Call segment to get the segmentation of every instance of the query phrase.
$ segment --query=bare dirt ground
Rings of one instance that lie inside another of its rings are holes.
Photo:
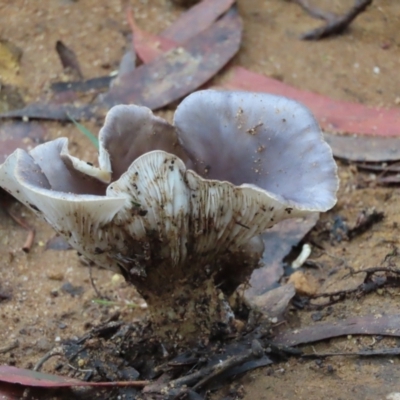
[[[321,24],[308,16],[295,4],[281,0],[243,0],[237,2],[244,21],[243,45],[232,63],[276,78],[300,88],[317,92],[334,98],[379,106],[397,106],[400,101],[400,82],[397,77],[400,66],[400,3],[392,0],[375,0],[368,10],[357,18],[345,34],[317,42],[306,42],[298,40],[298,35]],[[51,228],[37,219],[26,209],[16,203],[11,207],[14,214],[24,218],[36,231],[35,241],[29,254],[21,250],[27,233],[0,210],[0,289],[3,296],[8,298],[0,302],[0,349],[18,341],[18,347],[0,354],[0,363],[29,369],[48,351],[64,339],[80,336],[92,326],[106,320],[115,312],[120,312],[122,320],[131,321],[144,315],[143,303],[134,290],[108,271],[93,269],[92,274],[98,290],[116,303],[105,306],[92,301],[98,297],[90,283],[88,267],[81,265],[75,252],[46,250],[44,245],[54,234]],[[38,99],[51,81],[59,80],[63,74],[54,46],[57,40],[61,40],[75,50],[86,78],[103,75],[116,69],[127,45],[125,34],[129,30],[121,1],[70,0],[12,1],[0,0],[0,37],[10,41],[22,50],[19,74],[8,78],[20,86],[26,103]],[[284,363],[254,371],[235,381],[230,389],[238,389],[244,399],[400,399],[400,361],[394,357],[359,358],[331,357],[321,361],[302,361],[291,359]],[[324,242],[325,253],[315,248],[310,258],[318,261],[321,269],[308,269],[306,273],[315,277],[321,292],[352,288],[361,282],[360,276],[343,280],[346,265],[357,270],[380,265],[399,243],[400,212],[400,193],[397,187],[381,188],[365,181],[371,176],[339,161],[341,183],[338,206],[322,217],[322,223],[332,223],[334,215],[339,215],[350,223],[355,222],[360,211],[373,207],[384,213],[384,220],[352,241]],[[399,288],[384,289],[361,297],[350,297],[333,306],[330,314],[323,314],[322,321],[333,321],[356,315],[398,315]],[[167,0],[130,0],[138,24],[147,30],[156,33],[174,21],[181,11]],[[391,347],[399,345],[395,339],[367,337],[344,337],[330,340],[308,347],[309,351],[354,351],[367,347]],[[46,123],[48,139],[68,135],[74,152],[86,160],[95,159],[95,151],[86,138],[70,124]],[[289,327],[299,327],[314,324],[313,313],[290,308],[287,316]],[[314,4],[336,12],[345,11],[353,2],[349,0],[315,0]],[[220,400],[228,394],[229,388],[212,396]],[[89,123],[88,127],[94,133],[100,128]],[[43,370],[54,372],[49,364]],[[76,290],[68,290],[67,282]]]

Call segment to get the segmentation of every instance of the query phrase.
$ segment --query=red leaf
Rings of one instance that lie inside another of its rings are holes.
[[[129,104],[133,103],[143,105],[153,109],[157,109],[169,104],[174,101],[179,99],[201,86],[213,77],[236,53],[240,47],[242,27],[241,19],[236,10],[232,10],[206,30],[202,32],[181,46],[162,55],[148,64],[144,64],[122,77],[119,83],[113,86],[109,92],[100,97],[100,102],[108,107],[118,104]]]
[[[274,79],[247,70],[241,67],[235,67],[230,72],[228,80],[224,82],[223,87],[232,90],[243,90],[261,92],[266,92],[289,97],[298,101],[309,107],[316,117],[323,129],[330,132],[367,134],[365,135],[400,136],[400,108],[394,108],[389,109],[369,107],[360,104],[335,100],[325,96],[295,88],[289,85]]]
[[[179,19],[169,27],[163,31],[161,35],[165,38],[170,39],[179,43],[183,43],[210,27],[214,21],[225,12],[234,4],[235,0],[204,0],[183,13]]]
[[[164,37],[151,34],[144,31],[139,28],[136,23],[134,19],[132,14],[132,10],[129,8],[127,12],[127,16],[131,29],[133,33],[133,45],[136,53],[140,58],[143,62],[148,63],[152,61],[159,56],[165,52],[174,48],[178,46],[178,43],[170,39]]]
[[[49,374],[35,371],[8,366],[2,365],[4,366],[0,366],[0,382],[6,382],[16,384],[20,384],[25,386],[38,387],[62,387],[81,386],[82,384],[87,385],[87,382],[82,382],[78,380],[70,378],[59,376]]]
[[[4,365],[0,367],[0,382],[4,382],[14,384],[18,384],[31,387],[53,388],[86,386],[101,387],[125,386],[142,387],[148,384],[148,381],[130,381],[108,382],[84,382],[72,378],[60,376],[24,369]]]
[[[127,12],[127,18],[133,34],[133,43],[136,53],[144,63],[149,63],[162,54],[193,38],[197,35],[210,27],[218,17],[227,11],[233,4],[235,0],[205,0],[196,5],[183,14],[175,23],[165,30],[159,35],[155,35],[144,31],[138,27],[133,17],[130,7]]]

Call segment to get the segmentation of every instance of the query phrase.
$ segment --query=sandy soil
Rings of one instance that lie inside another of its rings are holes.
[[[373,5],[352,24],[351,29],[341,36],[317,42],[304,42],[297,39],[300,34],[321,24],[308,16],[297,5],[281,0],[240,0],[239,9],[244,21],[243,45],[233,63],[282,80],[297,87],[314,91],[338,99],[349,100],[371,105],[394,106],[400,103],[400,81],[395,79],[400,67],[400,2],[389,0],[374,0]],[[0,209],[0,290],[11,297],[0,302],[0,348],[18,341],[18,348],[0,354],[0,363],[30,368],[49,350],[63,339],[81,335],[91,327],[120,311],[123,320],[130,321],[143,316],[142,301],[134,290],[108,271],[92,269],[97,289],[116,304],[103,306],[92,301],[98,297],[90,283],[88,267],[81,265],[75,252],[46,250],[44,245],[55,234],[48,226],[37,219],[26,209],[16,203],[11,207],[14,214],[24,218],[36,231],[35,243],[28,255],[21,250],[27,234]],[[125,36],[128,30],[122,2],[118,0],[103,2],[92,0],[43,0],[39,2],[0,0],[0,37],[10,41],[23,51],[18,75],[14,76],[27,102],[40,98],[50,83],[64,76],[54,47],[57,40],[62,40],[77,53],[85,78],[103,75],[116,69],[127,44]],[[400,364],[397,358],[355,358],[331,357],[322,362],[293,360],[255,371],[234,382],[230,389],[238,389],[244,399],[400,399]],[[362,184],[363,176],[354,167],[340,163],[341,184],[338,205],[321,219],[326,222],[332,221],[333,216],[339,214],[350,222],[355,222],[360,211],[372,207],[385,213],[385,220],[351,242],[325,243],[327,253],[315,249],[311,257],[322,265],[321,270],[306,271],[317,279],[321,291],[331,291],[356,286],[360,281],[356,279],[342,279],[345,264],[357,270],[378,265],[399,243],[399,191],[395,188],[378,188]],[[399,289],[384,289],[378,294],[371,294],[359,299],[351,298],[334,306],[331,314],[324,317],[323,321],[336,320],[355,315],[380,314],[398,314]],[[137,23],[148,31],[157,32],[171,23],[181,11],[166,0],[131,0]],[[47,137],[69,136],[75,154],[89,160],[95,158],[95,152],[85,137],[70,125],[46,123]],[[336,339],[309,347],[309,351],[353,351],[372,345],[374,338],[349,337]],[[288,314],[288,325],[298,327],[313,324],[312,313],[291,309]],[[353,3],[349,0],[315,0],[314,4],[336,12],[343,11]],[[396,346],[395,339],[384,339],[376,346]],[[64,290],[66,283],[74,285],[76,294]],[[219,399],[227,394],[228,389],[213,396]],[[89,122],[88,128],[97,132],[98,127]],[[389,397],[397,391],[399,397]],[[44,370],[52,371],[50,364]]]

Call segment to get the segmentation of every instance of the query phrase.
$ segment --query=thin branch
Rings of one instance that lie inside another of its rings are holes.
[[[329,36],[341,34],[352,22],[358,15],[366,10],[373,0],[356,0],[352,8],[346,13],[339,16],[335,14],[324,11],[310,5],[307,0],[291,0],[299,5],[311,16],[315,18],[324,20],[326,21],[326,25],[307,32],[299,37],[303,40],[318,40]]]

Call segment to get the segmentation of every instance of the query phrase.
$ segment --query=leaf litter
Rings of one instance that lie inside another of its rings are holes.
[[[219,20],[215,20],[232,2],[220,1],[221,7],[216,7],[212,12],[200,13],[186,13],[176,29],[168,30],[166,35],[173,36],[182,31],[182,38],[186,40],[178,47],[172,47],[172,38],[167,47],[169,51],[161,54],[157,57],[152,53],[151,57],[146,56],[150,62],[132,70],[119,77],[117,84],[111,86],[107,92],[99,96],[94,103],[85,105],[44,103],[31,104],[24,108],[15,110],[0,114],[0,118],[21,118],[46,119],[64,121],[68,119],[68,115],[77,120],[103,117],[106,111],[114,105],[136,103],[153,109],[159,109],[185,96],[201,86],[212,78],[236,53],[239,49],[241,41],[242,23],[237,9],[233,7],[224,14]],[[204,19],[203,24],[190,25],[194,21],[200,22],[199,17]],[[205,6],[201,3],[196,6],[203,10]],[[210,4],[205,1],[206,10],[210,8]],[[131,17],[131,25],[135,30],[135,25]],[[151,47],[145,46],[146,51],[151,51]],[[140,30],[136,30],[140,39]],[[138,52],[142,52],[139,43]],[[189,35],[189,25],[192,30]]]

